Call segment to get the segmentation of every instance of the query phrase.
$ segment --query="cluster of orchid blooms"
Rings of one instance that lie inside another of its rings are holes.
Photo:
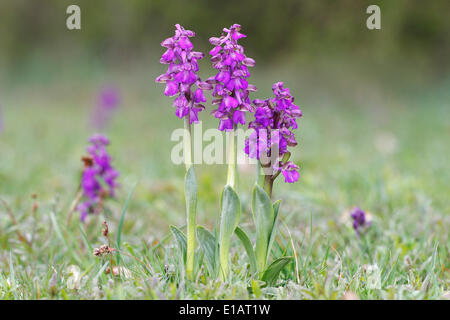
[[[102,208],[103,200],[107,197],[114,197],[118,184],[116,180],[119,175],[118,171],[114,169],[111,163],[112,159],[106,150],[106,146],[109,145],[109,141],[104,135],[96,134],[89,139],[90,144],[86,149],[88,156],[83,157],[84,167],[81,180],[81,185],[84,201],[79,204],[77,208],[81,215],[81,220],[84,221],[88,213],[93,213],[97,212]]]
[[[361,209],[357,207],[356,207],[351,211],[350,215],[352,219],[352,225],[358,236],[359,236],[363,233],[370,227],[371,223],[368,219],[366,215],[366,212]]]
[[[177,108],[175,114],[180,118],[187,117],[192,124],[198,122],[198,112],[202,111],[205,107],[202,103],[207,102],[202,89],[209,89],[212,87],[206,83],[202,82],[197,73],[199,69],[197,61],[203,58],[204,54],[200,52],[192,51],[193,45],[189,38],[195,36],[194,31],[186,30],[177,24],[174,36],[163,41],[161,45],[167,48],[159,61],[163,64],[169,64],[167,72],[159,76],[155,81],[167,84],[163,93],[167,96],[177,96],[174,101],[174,106]],[[194,92],[193,88],[194,84],[197,88]]]
[[[282,82],[278,82],[273,85],[274,97],[264,100],[256,99],[252,102],[249,97],[250,92],[254,92],[258,89],[247,81],[250,76],[249,67],[255,66],[255,60],[246,56],[242,45],[238,44],[238,40],[247,36],[240,32],[241,26],[236,24],[224,29],[221,37],[213,37],[208,40],[215,47],[209,52],[213,68],[217,70],[217,74],[203,82],[196,73],[199,69],[197,60],[204,58],[203,53],[192,51],[193,46],[189,38],[195,35],[194,31],[186,30],[177,23],[174,36],[163,41],[161,45],[167,48],[159,62],[169,65],[167,72],[156,78],[156,82],[167,84],[164,93],[168,96],[177,96],[174,101],[177,116],[181,118],[190,117],[190,123],[198,122],[198,112],[206,108],[202,103],[207,102],[203,90],[212,90],[212,104],[217,107],[210,113],[219,120],[219,130],[226,131],[234,129],[240,124],[246,125],[246,113],[254,113],[255,120],[249,123],[248,127],[255,130],[247,141],[245,151],[250,157],[259,159],[263,153],[270,158],[273,145],[277,145],[279,153],[277,162],[273,163],[274,178],[280,171],[285,176],[285,182],[292,183],[299,179],[299,167],[291,161],[283,160],[288,153],[287,147],[298,144],[292,131],[298,127],[297,121],[302,115],[301,109],[293,103],[294,99],[288,88],[284,88]],[[196,91],[192,88],[195,83]]]

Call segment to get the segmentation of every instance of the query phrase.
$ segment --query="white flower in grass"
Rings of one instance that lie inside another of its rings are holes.
[[[80,269],[78,266],[74,265],[70,265],[66,270],[66,274],[68,275],[67,281],[66,282],[67,288],[72,289],[78,290],[80,288],[81,280],[82,279]]]
[[[379,267],[375,264],[373,265],[367,265],[365,268],[366,278],[366,282],[367,288],[372,289],[381,289],[381,273]]]

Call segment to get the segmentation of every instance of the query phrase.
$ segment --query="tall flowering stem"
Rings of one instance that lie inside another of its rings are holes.
[[[185,120],[184,126],[185,130],[184,141],[184,154],[186,170],[185,185],[185,192],[187,216],[187,244],[186,273],[189,279],[193,280],[195,246],[196,222],[197,188],[195,174],[192,162],[192,157],[191,124],[198,122],[198,113],[205,108],[203,104],[206,100],[203,91],[205,89],[213,89],[209,83],[203,82],[197,74],[199,69],[197,61],[203,58],[204,54],[200,52],[193,51],[193,45],[189,38],[195,37],[195,32],[188,30],[176,23],[175,35],[163,41],[160,46],[167,48],[161,57],[160,62],[168,65],[167,71],[156,78],[156,82],[166,84],[164,94],[171,97],[176,96],[173,104],[176,108],[175,115]]]
[[[281,172],[285,178],[285,182],[292,183],[297,181],[299,177],[298,168],[293,162],[289,161],[290,155],[288,147],[298,144],[292,131],[298,127],[297,119],[303,115],[298,106],[294,104],[294,100],[289,89],[284,87],[282,82],[277,82],[272,86],[274,97],[264,100],[257,99],[253,101],[256,109],[254,114],[255,120],[249,123],[249,128],[254,129],[246,142],[244,150],[249,157],[258,159],[258,169],[256,182],[252,192],[252,202],[251,206],[253,219],[255,224],[255,241],[254,248],[248,237],[242,229],[238,229],[236,234],[243,244],[250,262],[252,274],[270,285],[277,278],[278,274],[274,274],[274,268],[281,269],[293,260],[293,257],[279,257],[268,265],[277,231],[279,210],[282,201],[278,200],[273,203],[271,199],[273,183]]]
[[[297,146],[297,142],[293,130],[298,128],[297,119],[301,117],[302,113],[298,106],[294,104],[294,99],[290,92],[289,88],[284,88],[283,82],[276,82],[272,88],[274,97],[265,100],[255,99],[253,102],[256,108],[254,115],[256,119],[249,123],[249,128],[253,128],[254,130],[246,141],[245,151],[249,157],[258,159],[264,175],[263,184],[265,190],[271,197],[273,183],[280,173],[282,173],[287,183],[295,183],[299,178],[299,167],[289,160],[291,154],[288,150],[288,147]]]
[[[237,141],[236,133],[235,128],[236,130],[236,125],[234,125],[234,129],[229,132],[228,131],[229,136],[228,161],[227,182],[227,184],[233,188],[237,187],[236,186],[237,172],[237,168],[236,164],[237,160]]]
[[[219,130],[228,132],[229,137],[228,152],[228,165],[227,182],[222,197],[222,204],[219,251],[221,275],[222,280],[226,280],[229,272],[229,241],[239,221],[240,213],[239,199],[235,192],[237,176],[236,171],[237,153],[236,130],[238,125],[246,123],[245,112],[254,112],[249,97],[249,93],[256,90],[255,86],[248,83],[247,79],[250,75],[248,68],[255,66],[255,61],[251,58],[246,57],[243,46],[238,44],[238,40],[247,36],[240,32],[241,28],[240,24],[235,24],[228,28],[224,28],[221,37],[213,37],[208,40],[215,47],[210,51],[212,66],[218,71],[216,75],[207,79],[206,83],[212,86],[213,104],[217,107],[212,112],[215,118],[219,119]]]
[[[227,182],[234,189],[236,178],[236,143],[235,130],[238,124],[244,125],[246,121],[245,116],[245,112],[254,112],[249,97],[249,93],[256,90],[255,86],[248,83],[247,79],[250,75],[248,68],[254,66],[255,62],[252,58],[246,57],[243,46],[238,44],[238,40],[247,36],[240,32],[242,26],[235,24],[228,28],[224,28],[221,37],[212,37],[209,41],[215,47],[208,53],[212,56],[211,60],[214,68],[219,71],[216,75],[207,79],[206,82],[210,84],[214,87],[213,94],[214,98],[212,103],[218,107],[212,111],[213,115],[220,120],[219,125],[219,130],[224,131],[230,131],[229,157],[228,163],[229,163]]]

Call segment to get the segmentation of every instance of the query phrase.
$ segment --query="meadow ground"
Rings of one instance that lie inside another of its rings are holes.
[[[131,86],[125,73],[122,77],[122,103],[106,133],[112,142],[109,150],[120,173],[121,187],[116,199],[108,202],[108,210],[97,216],[89,216],[86,225],[81,225],[76,211],[68,224],[68,211],[77,193],[82,165],[80,160],[92,131],[87,122],[96,92],[89,83],[57,84],[47,85],[45,78],[3,92],[4,129],[0,136],[0,211],[0,299],[7,299],[313,299],[340,299],[353,294],[362,299],[441,299],[450,297],[450,257],[448,232],[450,228],[450,169],[450,126],[448,118],[449,87],[400,99],[369,97],[358,100],[332,99],[330,93],[308,91],[295,81],[286,80],[304,113],[297,135],[299,143],[293,153],[294,160],[301,166],[301,179],[291,186],[278,180],[274,188],[274,199],[281,199],[281,222],[274,254],[297,255],[296,262],[285,267],[275,287],[264,287],[247,276],[247,259],[243,248],[235,237],[232,248],[232,278],[224,284],[204,276],[204,269],[198,271],[196,282],[185,281],[176,243],[170,236],[169,225],[183,226],[184,222],[183,177],[185,167],[173,165],[170,160],[172,130],[183,125],[173,114],[170,100],[163,96],[149,75]],[[200,196],[198,223],[212,230],[219,212],[219,196],[226,179],[226,166],[197,166]],[[121,275],[114,277],[107,272],[110,260],[94,257],[92,250],[108,241],[100,234],[104,219],[109,223],[112,244],[116,247],[119,232],[121,250],[144,263],[121,254]],[[239,191],[243,208],[240,225],[251,231],[250,195],[254,170],[241,167]],[[351,227],[348,212],[355,205],[371,213],[372,225],[366,236],[360,239]],[[260,94],[268,95],[272,81],[260,76],[256,85],[268,88]],[[205,112],[201,115],[204,129],[218,124]],[[121,231],[118,231],[122,212],[131,193]]]

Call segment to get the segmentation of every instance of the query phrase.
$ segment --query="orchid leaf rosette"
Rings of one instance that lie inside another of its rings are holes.
[[[171,97],[176,96],[173,104],[176,108],[175,115],[180,118],[184,118],[185,127],[184,144],[184,155],[186,168],[185,185],[185,193],[187,217],[186,264],[186,273],[188,278],[192,280],[194,268],[197,198],[197,183],[192,161],[191,123],[198,123],[198,113],[205,108],[203,104],[206,100],[202,89],[212,89],[211,85],[202,81],[197,74],[199,70],[197,61],[203,58],[204,54],[197,51],[193,51],[193,45],[190,39],[196,35],[193,31],[185,29],[177,23],[174,36],[166,39],[160,44],[167,49],[161,56],[160,63],[169,65],[167,71],[156,78],[156,82],[166,84],[164,94]]]
[[[211,112],[219,121],[219,130],[228,132],[229,136],[228,155],[228,166],[227,183],[222,193],[219,238],[219,251],[220,273],[222,280],[227,280],[229,272],[229,251],[231,238],[239,222],[240,216],[240,200],[235,191],[236,185],[236,161],[237,157],[236,146],[236,129],[238,125],[246,123],[245,112],[254,112],[249,97],[249,93],[257,90],[254,85],[249,84],[247,80],[250,76],[248,68],[255,66],[255,61],[245,55],[243,46],[238,44],[238,40],[247,36],[240,32],[242,26],[235,24],[228,28],[224,28],[221,37],[213,37],[208,40],[215,47],[210,51],[212,66],[218,71],[216,75],[207,79],[206,83],[212,85],[213,104],[217,107]]]

